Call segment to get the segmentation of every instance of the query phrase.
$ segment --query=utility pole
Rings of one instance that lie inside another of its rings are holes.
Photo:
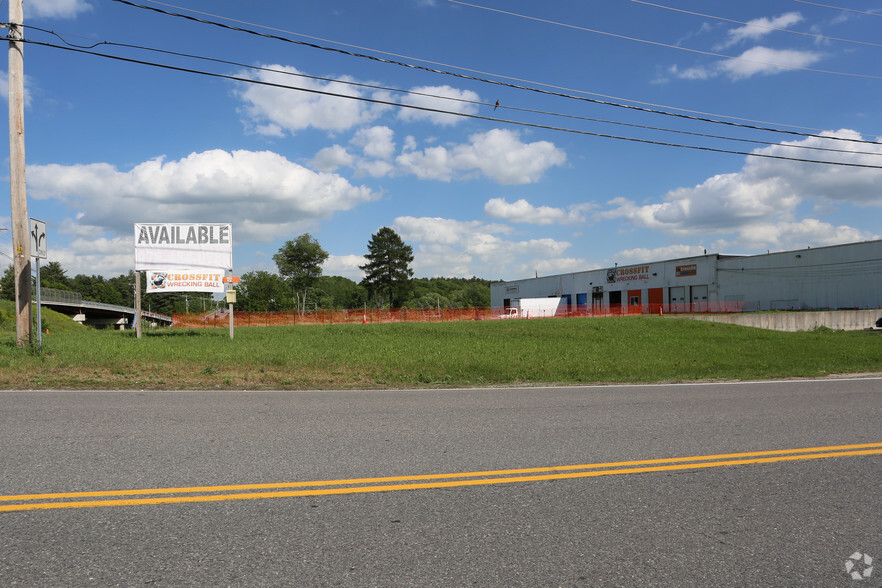
[[[12,237],[14,264],[17,346],[26,346],[30,344],[32,328],[31,315],[31,258],[25,175],[23,42],[23,15],[22,0],[9,0],[9,21],[8,30],[9,50],[8,89],[10,148],[10,173]]]

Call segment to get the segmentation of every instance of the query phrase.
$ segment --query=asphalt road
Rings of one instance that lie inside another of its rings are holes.
[[[313,392],[32,392],[0,392],[0,586],[262,586],[882,586],[882,379],[855,379],[766,383],[513,389]]]

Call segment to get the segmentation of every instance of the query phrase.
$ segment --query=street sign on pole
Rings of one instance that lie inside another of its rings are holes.
[[[31,218],[29,220],[29,228],[31,244],[32,256],[38,259],[47,259],[47,243],[46,222]]]
[[[42,328],[41,297],[40,259],[47,259],[47,245],[46,222],[31,218],[29,220],[29,227],[32,256],[36,258],[36,296],[37,346],[38,350],[42,351]]]

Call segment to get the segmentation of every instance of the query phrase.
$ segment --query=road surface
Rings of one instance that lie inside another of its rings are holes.
[[[40,586],[177,585],[296,586],[882,586],[882,379],[863,379],[755,383],[512,389],[294,392],[0,391],[0,585]]]

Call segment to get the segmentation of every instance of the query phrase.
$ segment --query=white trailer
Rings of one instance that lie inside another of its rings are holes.
[[[500,318],[534,318],[553,317],[566,311],[565,303],[563,297],[545,297],[543,298],[525,298],[512,300],[511,306],[506,309]]]

